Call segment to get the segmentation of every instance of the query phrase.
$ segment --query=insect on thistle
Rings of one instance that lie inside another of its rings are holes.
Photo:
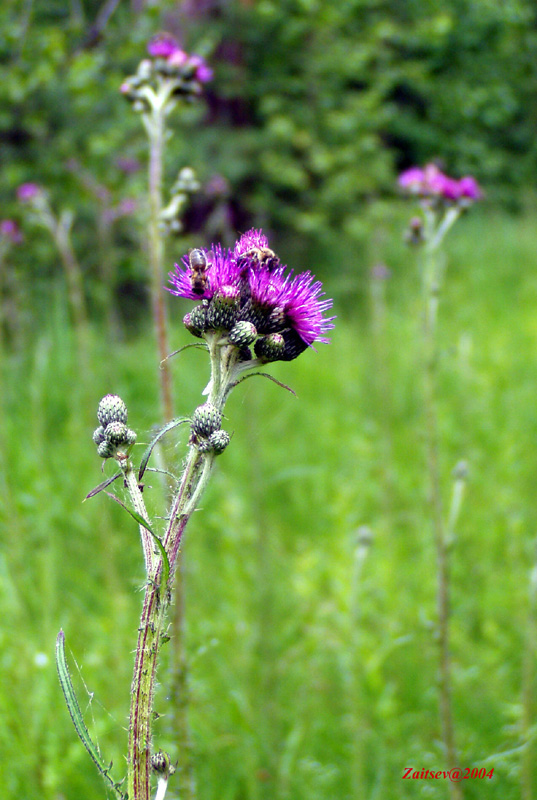
[[[206,289],[208,280],[207,277],[207,272],[209,265],[205,252],[200,249],[195,248],[190,250],[188,254],[191,273],[190,280],[192,292],[197,295],[202,296]]]
[[[273,250],[266,246],[253,246],[248,251],[243,254],[243,258],[250,259],[259,265],[267,266],[270,270],[278,266],[280,262],[279,258]]]

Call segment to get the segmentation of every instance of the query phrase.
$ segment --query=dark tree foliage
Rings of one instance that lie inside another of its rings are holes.
[[[199,236],[225,235],[224,226],[241,231],[253,223],[278,232],[285,227],[287,251],[318,263],[336,248],[354,253],[368,231],[368,214],[374,203],[393,196],[396,169],[438,158],[452,175],[474,173],[492,197],[514,200],[533,181],[536,165],[535,131],[537,123],[537,10],[531,0],[444,0],[346,0],[336,3],[325,0],[215,0],[162,3],[149,7],[143,1],[27,2],[7,0],[0,12],[0,155],[2,166],[0,189],[4,217],[19,215],[13,193],[22,181],[34,180],[49,188],[53,201],[76,208],[75,235],[90,287],[99,274],[99,256],[93,245],[95,225],[107,191],[109,204],[144,190],[144,173],[126,174],[121,165],[126,157],[145,163],[145,144],[140,122],[119,94],[119,85],[145,54],[146,41],[159,29],[174,32],[187,50],[199,52],[215,66],[215,78],[204,101],[175,114],[166,163],[170,182],[187,163],[195,168],[204,186],[226,187],[218,193],[203,190],[187,216],[187,229]],[[114,245],[123,280],[140,280],[143,273],[132,224],[126,219],[114,229]],[[54,261],[48,244],[33,232],[29,235],[45,278]]]

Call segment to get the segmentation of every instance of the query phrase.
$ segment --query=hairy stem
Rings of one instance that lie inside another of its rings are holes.
[[[161,596],[160,578],[161,564],[147,583],[139,629],[132,686],[132,695],[129,730],[127,787],[129,800],[150,800],[151,749],[153,702],[157,661],[167,598]],[[163,587],[165,595],[168,589]]]
[[[170,602],[171,583],[177,567],[183,533],[192,513],[196,508],[210,477],[214,463],[214,454],[210,452],[203,453],[191,444],[186,461],[180,486],[172,504],[168,525],[164,538],[164,547],[168,556],[170,569],[167,585],[161,585],[163,571],[162,558],[158,559],[148,576],[139,630],[132,687],[128,755],[128,775],[127,780],[129,800],[149,800],[150,786],[153,703],[156,671],[164,619]],[[211,355],[211,390],[209,399],[219,410],[223,409],[229,388],[233,381],[236,348],[222,347],[216,338],[208,344]],[[180,780],[184,798],[192,797],[195,789],[191,771],[183,767],[191,762],[189,747],[181,753]],[[136,480],[129,475],[131,494],[139,490]],[[179,741],[185,743],[189,740],[180,738],[186,731],[176,731]]]
[[[149,518],[138,482],[135,470],[130,462],[127,462],[124,471],[124,479],[136,512],[149,523]],[[141,525],[139,526],[146,571],[146,575],[152,575],[155,565],[154,543],[148,530]]]
[[[151,301],[160,368],[159,373],[160,394],[163,422],[169,422],[174,417],[171,375],[168,357],[169,352],[168,337],[167,308],[162,290],[164,246],[160,225],[162,207],[163,161],[165,134],[166,105],[168,100],[168,88],[165,82],[153,99],[151,116],[145,120],[150,145],[149,174],[149,200],[150,206],[149,229],[149,254],[151,273]],[[195,800],[195,788],[188,720],[188,690],[187,662],[184,645],[184,621],[183,576],[181,569],[176,570],[171,559],[172,574],[176,574],[175,587],[175,601],[172,624],[173,635],[173,659],[172,695],[174,699],[172,710],[174,734],[178,743],[178,772],[182,790],[181,797],[185,800]]]

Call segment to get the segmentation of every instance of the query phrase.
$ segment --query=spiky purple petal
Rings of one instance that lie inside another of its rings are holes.
[[[220,244],[212,247],[212,251],[204,250],[208,260],[207,275],[207,284],[205,290],[201,295],[194,292],[191,285],[192,273],[188,255],[183,256],[182,261],[184,268],[175,263],[175,269],[169,273],[169,281],[174,288],[164,287],[173,294],[193,300],[211,299],[216,291],[225,286],[234,286],[238,280],[238,272],[235,261],[230,251],[221,247]]]

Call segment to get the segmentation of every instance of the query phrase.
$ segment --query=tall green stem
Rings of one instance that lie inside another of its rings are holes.
[[[157,94],[151,94],[151,113],[143,118],[149,141],[149,254],[151,277],[151,301],[159,363],[159,382],[163,422],[170,421],[174,417],[171,374],[167,357],[169,353],[167,309],[162,289],[163,273],[164,242],[161,227],[161,217],[163,206],[163,159],[166,128],[166,110],[169,99],[169,86],[163,81]],[[188,691],[187,664],[184,642],[184,623],[183,574],[180,566],[175,571],[175,600],[172,623],[173,645],[171,694],[173,698],[172,713],[174,733],[178,746],[178,773],[181,790],[181,797],[185,800],[193,800],[196,796],[188,719]]]
[[[179,489],[172,503],[169,520],[163,543],[169,560],[170,570],[168,585],[162,585],[162,558],[155,562],[148,577],[140,623],[133,678],[129,733],[127,785],[129,800],[150,800],[151,748],[154,689],[159,650],[163,639],[162,634],[164,621],[170,601],[171,582],[177,567],[183,532],[207,485],[214,463],[214,454],[210,452],[203,453],[191,444]],[[221,346],[217,335],[208,342],[211,358],[211,375],[209,401],[221,412],[233,383],[234,368],[237,356],[237,348]],[[190,769],[184,769],[192,764],[188,746],[180,764],[179,779],[182,798],[190,798],[196,790]],[[188,745],[188,741],[180,738],[186,731],[175,731],[184,746]]]
[[[170,370],[167,358],[169,353],[167,325],[167,312],[164,294],[162,290],[164,245],[160,226],[160,216],[162,208],[163,151],[165,128],[165,116],[163,106],[159,103],[151,110],[151,116],[146,122],[149,139],[149,249],[151,296],[152,310],[158,351],[160,395],[163,418],[165,422],[173,420],[173,405]]]
[[[437,617],[438,625],[440,714],[446,761],[449,769],[457,766],[457,755],[452,710],[452,692],[450,638],[450,561],[442,499],[439,454],[437,400],[437,369],[438,363],[437,322],[441,275],[441,265],[438,248],[446,229],[446,217],[435,231],[431,216],[428,221],[423,279],[424,307],[424,402],[428,476],[429,480],[429,499],[436,551],[437,573]],[[460,800],[462,794],[458,783],[449,782],[451,800]],[[448,221],[453,224],[455,217]]]

